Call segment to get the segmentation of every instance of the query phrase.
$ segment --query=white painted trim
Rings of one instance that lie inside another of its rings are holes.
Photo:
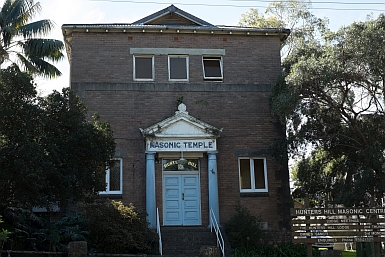
[[[204,49],[184,48],[130,48],[130,54],[139,55],[137,54],[146,55],[199,55],[224,56],[225,54],[225,49]]]
[[[181,156],[181,152],[158,152],[158,158],[180,158]],[[185,158],[189,158],[193,159],[198,158],[203,158],[203,152],[183,152],[184,159]]]

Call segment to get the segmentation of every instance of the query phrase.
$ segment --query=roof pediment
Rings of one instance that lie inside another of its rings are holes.
[[[162,25],[191,26],[204,26],[215,27],[215,26],[203,20],[184,11],[178,8],[173,5],[168,7],[148,16],[141,19],[131,24],[134,25]]]
[[[148,139],[155,138],[162,139],[172,138],[176,139],[180,138],[187,139],[213,139],[219,137],[222,129],[218,129],[208,124],[203,122],[188,114],[186,107],[183,103],[178,106],[178,111],[176,111],[174,115],[162,121],[157,123],[150,127],[145,129],[140,129],[144,137]]]

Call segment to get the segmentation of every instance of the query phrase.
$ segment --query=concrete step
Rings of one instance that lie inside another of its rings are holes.
[[[211,232],[208,228],[202,226],[180,227],[169,226],[165,227],[161,227],[162,238],[163,246],[163,255],[168,256],[173,256],[198,257],[200,252],[201,247],[206,246],[216,246],[216,239],[215,234]]]

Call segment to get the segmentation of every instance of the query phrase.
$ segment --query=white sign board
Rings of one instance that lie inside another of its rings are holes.
[[[156,140],[148,140],[146,144],[146,151],[167,152],[202,152],[213,151],[217,150],[216,141],[215,139],[206,139],[186,140]]]

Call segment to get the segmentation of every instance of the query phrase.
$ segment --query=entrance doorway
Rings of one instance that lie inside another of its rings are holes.
[[[164,202],[163,200],[164,225],[201,225],[200,204],[200,189],[199,174],[164,174],[163,179],[163,194]]]

